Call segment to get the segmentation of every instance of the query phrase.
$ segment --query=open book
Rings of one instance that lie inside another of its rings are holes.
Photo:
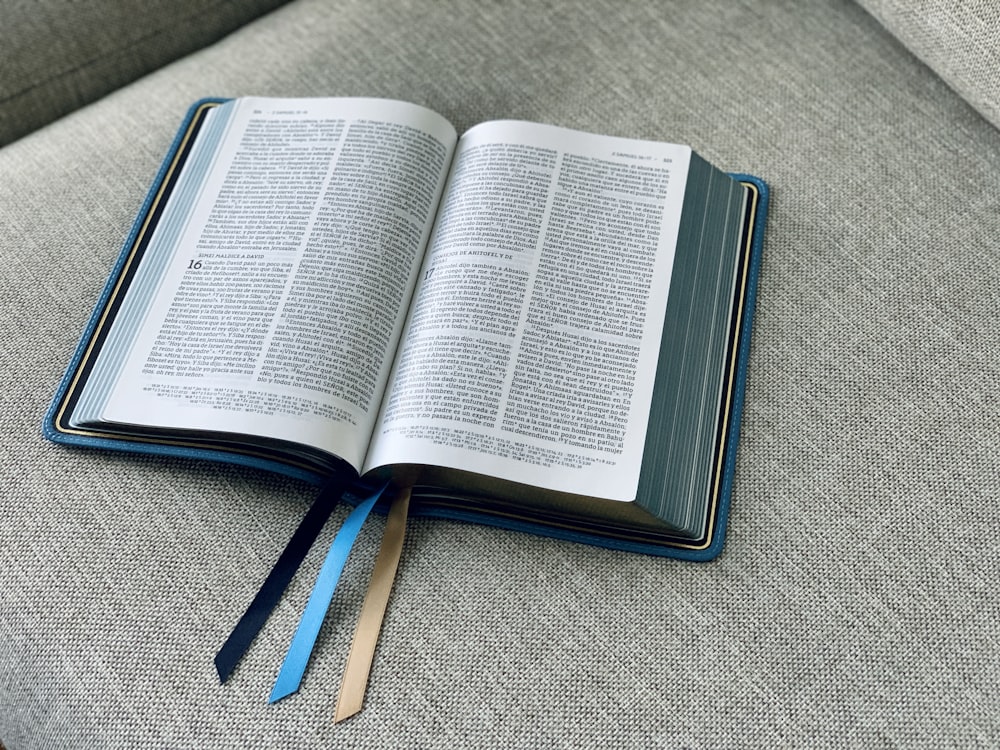
[[[335,474],[389,478],[413,485],[413,512],[484,522],[649,553],[707,560],[720,550],[734,464],[755,284],[766,206],[766,186],[754,177],[728,177],[683,146],[589,134],[548,125],[509,121],[482,123],[461,135],[441,116],[416,105],[384,99],[247,99],[198,102],[186,119],[111,276],[46,420],[45,435],[58,442],[234,461],[316,480]]]

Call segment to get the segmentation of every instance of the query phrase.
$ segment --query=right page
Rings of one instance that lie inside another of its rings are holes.
[[[367,460],[366,469],[389,464],[424,464],[454,468],[557,491],[621,501],[636,499],[671,276],[691,155],[689,147],[588,134],[556,127],[519,122],[491,122],[472,128],[460,141]]]

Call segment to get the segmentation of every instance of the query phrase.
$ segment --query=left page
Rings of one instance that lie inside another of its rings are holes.
[[[74,421],[237,434],[289,441],[333,454],[361,468],[456,140],[454,128],[436,113],[408,103],[370,99],[252,99],[234,100],[210,112],[127,293],[76,410]]]

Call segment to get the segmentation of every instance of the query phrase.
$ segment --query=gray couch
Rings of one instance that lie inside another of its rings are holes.
[[[278,2],[15,2],[0,3],[0,209],[0,427],[0,741],[10,750],[42,748],[585,747],[998,747],[1000,742],[1000,8],[994,3],[719,0],[632,3],[604,0],[499,3],[295,0],[261,16]],[[376,95],[426,103],[463,128],[487,118],[521,118],[614,134],[686,142],[719,167],[759,174],[773,190],[728,541],[720,559],[699,565],[620,553],[474,526],[428,520],[412,521],[362,714],[334,727],[333,703],[376,540],[363,534],[298,695],[269,707],[265,699],[322,557],[316,548],[230,682],[220,687],[211,660],[304,513],[314,491],[303,483],[231,467],[67,449],[43,441],[41,419],[136,211],[188,104],[199,97],[244,95]]]

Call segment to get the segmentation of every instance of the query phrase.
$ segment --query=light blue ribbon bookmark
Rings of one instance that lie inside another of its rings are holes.
[[[268,702],[273,703],[297,691],[338,582],[350,552],[364,522],[377,501],[388,486],[387,481],[368,498],[356,506],[348,516],[335,538],[319,573],[315,584],[274,685]]]

